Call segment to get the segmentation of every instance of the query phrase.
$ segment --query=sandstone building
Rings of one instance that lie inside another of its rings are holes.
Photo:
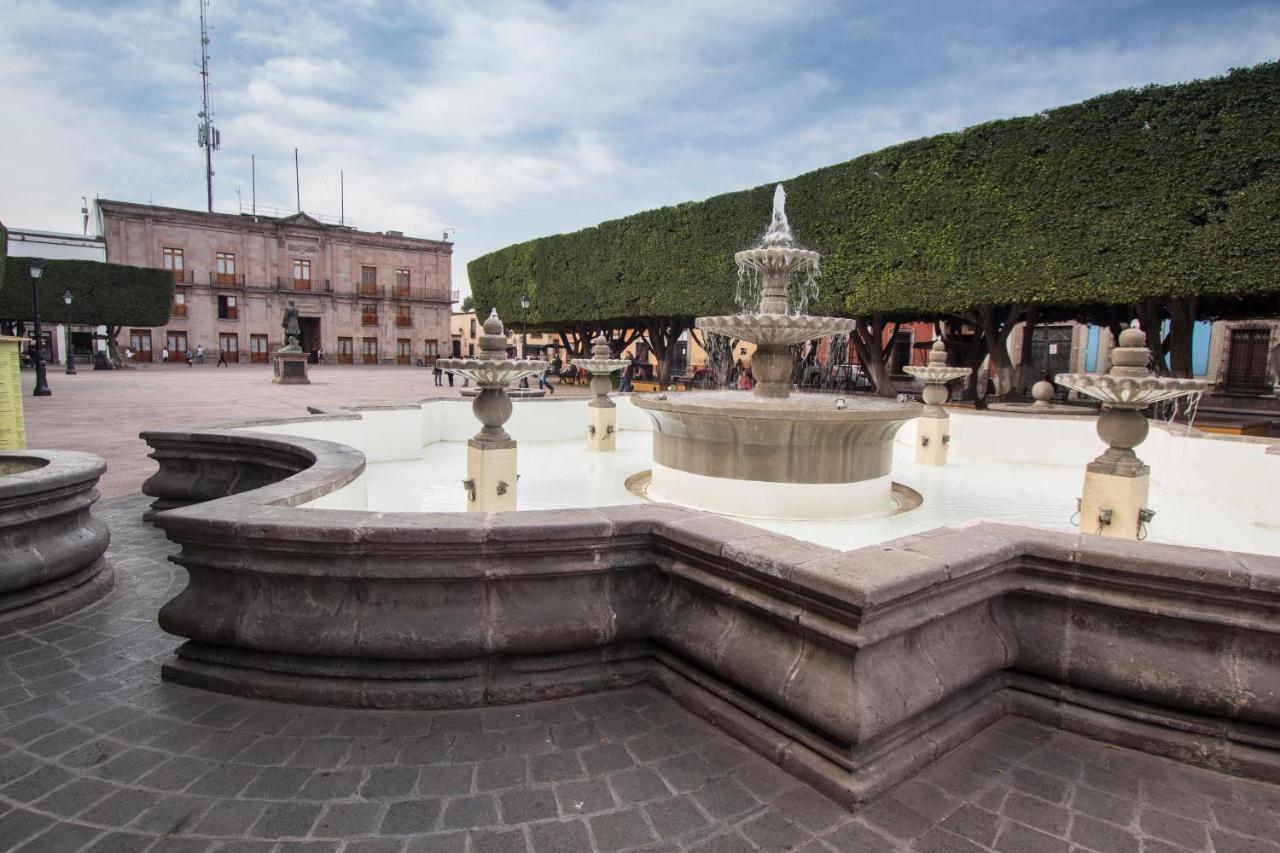
[[[161,361],[161,349],[167,346],[172,357],[201,345],[215,358],[220,348],[230,361],[267,363],[271,352],[284,344],[281,318],[288,299],[294,299],[301,312],[302,348],[323,351],[327,363],[386,364],[429,363],[450,348],[451,242],[410,237],[395,231],[373,233],[321,222],[303,213],[282,217],[213,213],[105,200],[96,202],[99,228],[105,242],[107,261],[172,270],[176,285],[172,316],[164,327],[128,329],[126,341],[141,361]]]

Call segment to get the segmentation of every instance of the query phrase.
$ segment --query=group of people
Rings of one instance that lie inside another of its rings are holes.
[[[205,347],[200,343],[193,352],[189,347],[183,354],[188,367],[205,363]],[[215,366],[224,367],[229,366],[226,356],[226,351],[219,349],[218,354],[218,360]],[[161,363],[166,364],[170,363],[171,355],[169,348],[165,346],[161,351]],[[131,347],[126,347],[124,351],[126,363],[133,363],[136,354]]]

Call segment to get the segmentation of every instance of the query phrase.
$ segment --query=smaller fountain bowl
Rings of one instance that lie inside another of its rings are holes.
[[[1203,391],[1209,384],[1204,380],[1185,379],[1153,376],[1130,377],[1107,374],[1075,373],[1064,373],[1055,375],[1055,382],[1108,405],[1120,408],[1142,409],[1154,403]]]
[[[436,363],[443,370],[468,379],[483,388],[499,388],[525,377],[539,374],[548,370],[548,362],[543,360],[511,359],[451,358],[439,359]]]
[[[972,372],[968,368],[958,367],[930,366],[907,366],[902,369],[907,373],[927,384],[944,383],[967,376]]]
[[[820,253],[806,249],[774,246],[744,250],[735,253],[734,258],[739,267],[750,267],[758,269],[775,268],[785,268],[794,269],[818,265]]]
[[[631,362],[627,359],[575,359],[572,364],[586,370],[593,375],[608,375],[627,366]]]
[[[812,339],[837,334],[849,334],[855,327],[855,321],[847,318],[782,314],[762,314],[757,313],[696,318],[695,326],[705,332],[718,334],[763,346],[787,346],[799,344]]]

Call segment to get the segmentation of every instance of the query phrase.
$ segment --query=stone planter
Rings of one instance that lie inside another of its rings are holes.
[[[0,634],[15,631],[72,613],[106,594],[113,585],[113,573],[104,556],[110,539],[106,525],[93,516],[89,509],[98,496],[96,485],[107,465],[99,456],[76,452],[27,450],[0,453]]]

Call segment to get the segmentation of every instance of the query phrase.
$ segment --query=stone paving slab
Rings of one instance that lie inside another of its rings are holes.
[[[221,369],[209,364],[188,368],[185,363],[166,365],[153,364],[113,371],[84,370],[70,377],[56,370],[49,373],[51,397],[33,398],[34,371],[23,370],[21,378],[28,447],[43,449],[79,450],[105,456],[109,467],[99,486],[104,497],[133,495],[156,468],[138,435],[142,430],[187,427],[220,422],[306,416],[308,406],[379,405],[412,403],[430,397],[460,398],[461,380],[454,386],[435,387],[432,370],[408,366],[312,366],[309,385],[276,385],[271,382],[272,371],[269,365],[239,365]],[[556,385],[555,397],[589,395],[589,388]]]
[[[236,699],[160,683],[159,666],[178,642],[155,627],[155,612],[185,581],[182,570],[165,561],[173,547],[139,519],[147,499],[134,495],[98,505],[112,529],[117,589],[80,614],[0,640],[0,851],[193,851],[349,851],[454,851],[458,853],[582,851],[953,851],[1145,853],[1280,853],[1280,788],[1216,774],[1071,735],[1019,718],[1007,718],[857,814],[843,809],[648,687],[538,704],[443,712],[382,712],[311,708]]]

